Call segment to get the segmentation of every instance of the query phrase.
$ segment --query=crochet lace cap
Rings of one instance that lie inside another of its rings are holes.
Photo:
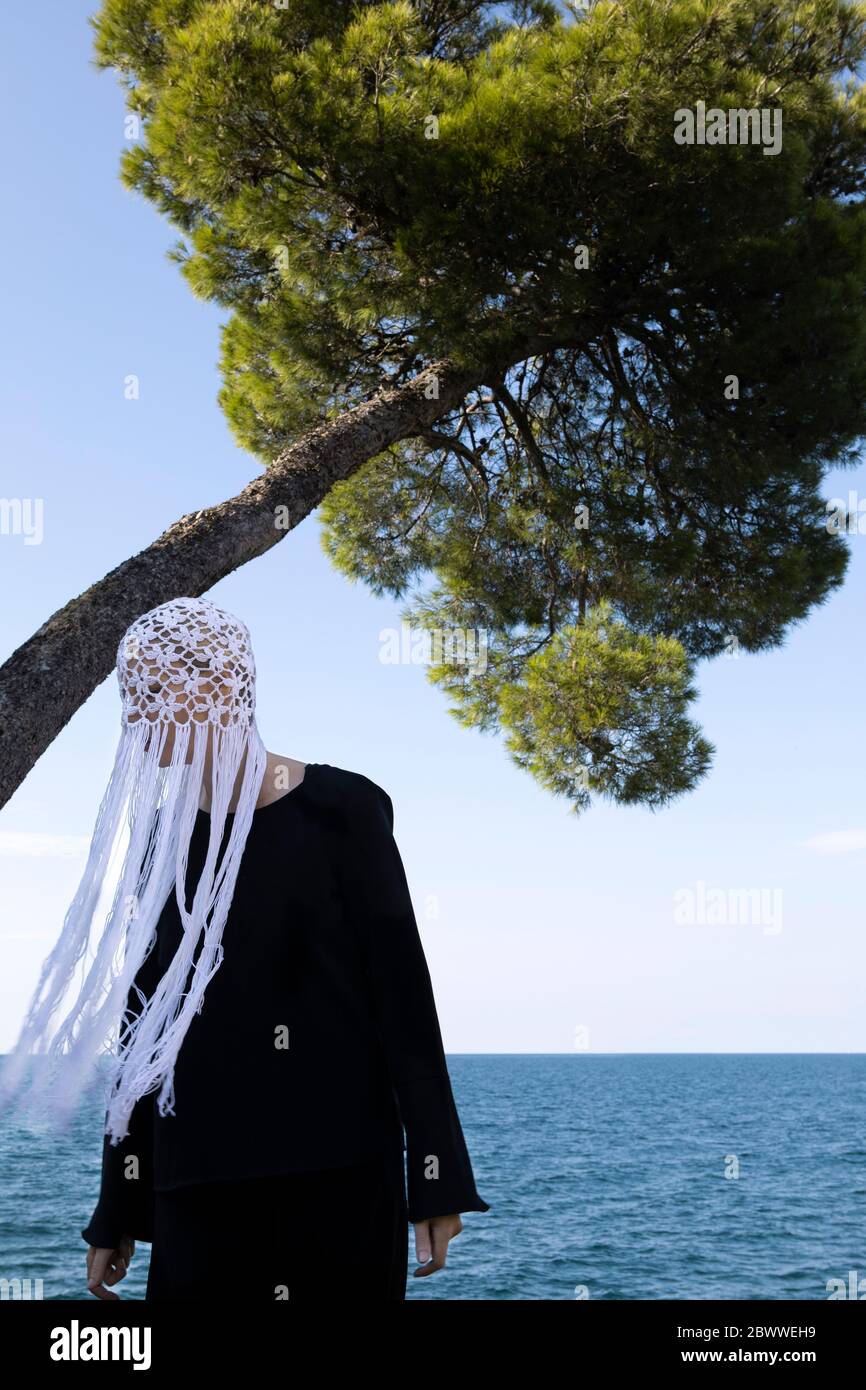
[[[218,723],[225,728],[229,723],[252,722],[255,712],[255,664],[248,629],[241,621],[204,599],[177,598],[143,614],[129,627],[118,647],[116,664],[125,721],[132,724],[143,718],[153,723]]]

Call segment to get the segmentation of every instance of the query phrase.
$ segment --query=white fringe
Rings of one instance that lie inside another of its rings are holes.
[[[4,1061],[0,1087],[0,1104],[66,1129],[93,1074],[96,1059],[108,1049],[106,1132],[115,1144],[128,1133],[130,1115],[137,1100],[157,1089],[160,1114],[174,1114],[174,1065],[193,1016],[201,1011],[206,987],[223,960],[222,936],[250,826],[267,765],[267,753],[250,710],[230,723],[124,721],[110,779],[99,809],[86,867],[56,944],[45,961],[16,1046]],[[173,888],[183,928],[180,942],[152,997],[133,1015],[125,1007],[136,975],[156,941],[156,925]],[[209,838],[205,862],[188,909],[185,890],[190,842],[203,788],[208,728],[213,731]],[[128,842],[110,909],[103,920],[96,911],[108,870],[125,832]],[[226,849],[216,866],[229,804],[242,763],[243,777]],[[186,604],[183,614],[222,613],[206,601],[184,599],[152,611],[159,614]],[[79,966],[84,976],[76,1002],[55,1028],[54,1022]],[[52,1066],[33,1071],[28,1091],[22,1090],[31,1054],[47,1054]],[[170,728],[175,732],[171,760],[164,769],[159,766]],[[246,692],[248,703],[255,670],[249,654]],[[121,1016],[125,1025],[122,1048],[119,1042]]]

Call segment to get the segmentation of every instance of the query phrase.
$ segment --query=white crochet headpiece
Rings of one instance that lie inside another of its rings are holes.
[[[56,945],[46,959],[18,1041],[3,1065],[0,1100],[8,1104],[20,1092],[30,1053],[51,1053],[52,1067],[34,1073],[21,1104],[66,1126],[92,1073],[96,1056],[109,1052],[106,1131],[115,1143],[126,1135],[133,1104],[158,1086],[160,1114],[173,1113],[174,1064],[193,1015],[201,1010],[206,987],[223,959],[221,939],[250,825],[266,768],[267,754],[255,723],[255,664],[246,625],[206,600],[183,597],[165,603],[139,617],[124,634],[117,651],[117,671],[123,703],[121,734],[110,779],[99,810],[86,867]],[[136,1015],[126,1011],[128,992],[145,957],[155,945],[157,920],[173,890],[181,917],[182,939],[155,992]],[[210,791],[210,838],[191,906],[185,890],[190,841],[205,781]],[[109,867],[125,834],[128,839],[110,909],[97,910]],[[83,977],[76,1001],[56,1027],[54,1021],[80,964]],[[229,805],[240,772],[239,793],[225,851],[219,856]]]

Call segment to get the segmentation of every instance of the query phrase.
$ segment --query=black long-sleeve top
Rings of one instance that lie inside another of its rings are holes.
[[[490,1207],[478,1194],[449,1079],[431,982],[393,829],[393,808],[388,794],[366,777],[325,764],[310,763],[299,786],[254,812],[223,934],[224,957],[187,1032],[174,1067],[175,1114],[160,1116],[153,1091],[133,1108],[127,1136],[114,1146],[104,1134],[100,1202],[82,1235],[92,1245],[115,1248],[123,1235],[152,1240],[152,1193],[192,1184],[333,1168],[374,1156],[405,1137],[409,1221]],[[137,990],[148,998],[177,948],[182,928],[173,890],[159,918],[155,944],[137,974],[126,1008],[133,1015],[141,1006]],[[210,828],[208,812],[199,811],[190,845],[187,884],[188,903],[203,866]]]

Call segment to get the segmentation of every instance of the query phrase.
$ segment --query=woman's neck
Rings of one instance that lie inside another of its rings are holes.
[[[267,805],[293,790],[303,779],[306,764],[294,759],[268,752],[266,765],[256,804],[256,809]],[[212,782],[212,766],[208,749],[200,802],[200,810],[209,811],[211,806],[210,789]],[[246,755],[244,755],[231,796],[228,811],[236,811],[241,792]]]

